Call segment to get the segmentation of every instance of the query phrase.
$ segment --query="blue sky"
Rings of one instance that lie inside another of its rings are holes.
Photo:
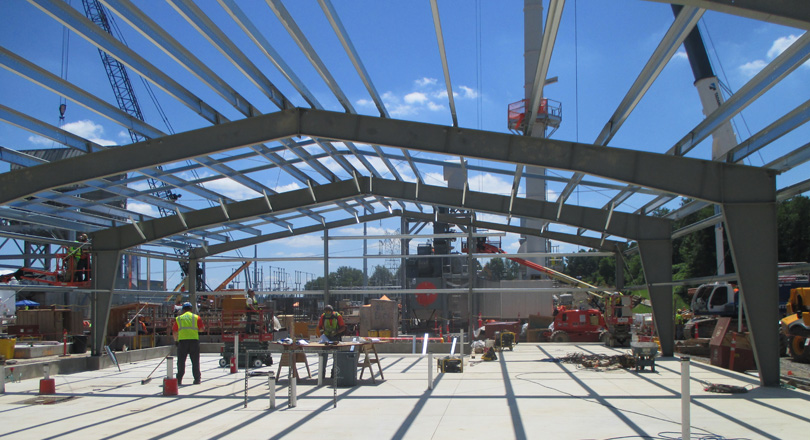
[[[563,103],[563,123],[552,138],[587,143],[593,142],[674,19],[669,5],[637,0],[568,0],[548,75],[560,81],[545,88],[545,96]],[[429,2],[332,1],[392,117],[448,125],[452,123]],[[505,132],[507,104],[523,98],[523,1],[446,1],[438,1],[459,122],[459,126]],[[681,48],[609,145],[663,153],[704,118],[686,56]],[[731,90],[737,90],[804,31],[708,11],[699,24],[717,75]],[[0,44],[57,75],[62,71],[63,26],[26,1],[3,1],[0,17]],[[377,115],[373,103],[316,1],[283,2],[359,113]],[[264,113],[278,109],[165,1],[135,1],[151,16]],[[264,2],[238,2],[326,110],[344,110]],[[739,140],[749,137],[810,97],[810,68],[804,65],[734,118]],[[59,97],[6,70],[0,68],[0,103],[58,126]],[[241,119],[241,114],[116,16],[128,44],[203,100],[231,119]],[[71,32],[66,79],[109,102],[115,102],[95,47]],[[267,77],[296,105],[307,106],[304,100],[213,0],[199,6],[241,47]],[[107,146],[131,142],[122,127],[70,101],[63,128]],[[322,255],[321,236],[305,236],[260,247],[260,257]],[[176,133],[210,125],[156,87],[155,92]],[[53,143],[5,123],[0,123],[0,145],[17,150],[52,147]],[[805,143],[810,131],[804,126],[750,158],[750,165],[761,165]],[[510,176],[474,173],[470,175],[470,189],[507,194],[511,185]],[[302,184],[275,170],[250,176],[279,191],[300,188]],[[613,195],[597,188],[580,187],[570,202],[591,206],[603,206]],[[148,123],[166,132],[137,74],[130,73]],[[257,197],[254,191],[223,179],[205,185],[236,200]],[[362,253],[362,241],[334,242],[329,255],[357,255]],[[322,262],[283,264],[289,273],[298,270],[321,275]],[[780,188],[805,179],[806,166],[778,178]],[[396,230],[399,221],[369,223],[369,235]],[[429,184],[444,185],[439,167],[425,167],[425,179]],[[184,193],[181,202],[198,207],[208,206],[199,197]],[[709,141],[689,153],[693,157],[709,159]],[[131,201],[130,209],[156,217],[154,208]],[[638,196],[621,209],[630,212],[648,200]],[[503,247],[508,251],[517,250],[517,236],[506,236]],[[214,286],[233,263],[211,271]],[[330,267],[360,265],[359,260],[335,260]],[[550,184],[548,199],[553,201],[564,184]],[[405,163],[396,166],[408,181],[414,177]],[[339,230],[332,235],[359,234],[361,227]],[[376,241],[369,243],[369,253],[377,254]],[[561,244],[560,251],[577,250],[575,246]],[[555,226],[555,231],[572,232],[571,227]],[[565,177],[570,173],[550,170],[552,175]],[[201,178],[214,173],[201,169]],[[479,12],[481,27],[475,26]],[[80,0],[71,0],[80,9]]]

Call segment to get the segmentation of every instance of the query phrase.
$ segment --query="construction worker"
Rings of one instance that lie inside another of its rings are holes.
[[[682,309],[678,309],[675,316],[675,334],[676,332],[675,340],[681,340],[685,339],[684,331],[685,321],[684,316],[684,312]]]
[[[330,341],[339,341],[346,331],[346,325],[340,313],[334,311],[333,307],[330,305],[325,305],[324,311],[319,320],[317,328],[317,333],[326,337]]]
[[[73,273],[71,279],[76,282],[90,280],[89,272],[90,268],[89,259],[88,238],[86,234],[81,234],[77,239],[81,244],[77,247],[70,247],[66,259],[72,259],[68,264],[73,263]]]
[[[185,302],[182,307],[183,314],[175,318],[173,326],[173,333],[177,346],[178,361],[176,378],[178,385],[182,385],[182,379],[184,375],[186,358],[190,356],[192,365],[192,371],[194,379],[193,384],[200,384],[201,380],[200,361],[200,353],[199,332],[204,329],[204,325],[200,316],[192,313],[192,306],[190,302]]]
[[[248,289],[247,293],[248,297],[246,300],[246,305],[247,309],[246,316],[246,333],[256,333],[256,326],[255,322],[257,318],[258,311],[257,302],[255,298],[255,293],[252,289]]]

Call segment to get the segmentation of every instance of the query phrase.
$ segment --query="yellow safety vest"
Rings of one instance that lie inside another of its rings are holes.
[[[332,317],[326,317],[325,314],[322,314],[323,320],[323,329],[324,333],[328,336],[334,335],[337,331],[339,326],[338,319],[341,315],[337,312],[333,312]]]
[[[197,324],[198,316],[189,311],[175,318],[178,326],[178,340],[199,340],[199,334]]]

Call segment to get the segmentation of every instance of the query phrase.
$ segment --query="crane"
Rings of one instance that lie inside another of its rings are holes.
[[[124,65],[104,51],[99,49],[100,56],[115,96],[119,109],[143,121],[144,117],[128,75],[127,71]],[[112,25],[114,24],[98,0],[82,0],[86,16],[105,31],[114,37]],[[150,188],[155,195],[168,201],[175,201],[182,195],[173,193],[170,188],[163,183],[151,178],[146,178]],[[183,278],[188,272],[188,264],[186,260],[187,252],[177,248],[173,248],[177,256],[181,258],[180,265]],[[203,267],[198,263],[197,272],[196,291],[203,291],[205,284]],[[128,128],[129,135],[133,143],[144,141],[146,137]],[[163,206],[157,206],[160,216],[164,217],[173,214]],[[159,165],[157,169],[163,169]]]

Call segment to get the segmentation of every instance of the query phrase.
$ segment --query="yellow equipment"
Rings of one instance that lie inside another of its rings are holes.
[[[810,363],[810,347],[808,343],[810,340],[810,288],[793,288],[791,292],[789,300],[787,304],[787,316],[780,321],[782,330],[788,339],[788,349],[794,361],[804,363]]]

